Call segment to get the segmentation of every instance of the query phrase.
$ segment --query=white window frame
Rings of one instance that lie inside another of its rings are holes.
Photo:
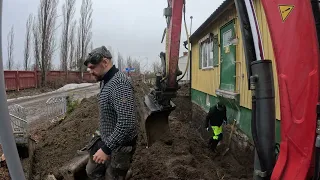
[[[213,49],[213,39],[210,38],[209,34],[208,34],[199,41],[199,51],[203,51],[203,46],[206,45],[205,49],[206,53],[206,55],[203,54],[205,53],[201,53],[201,57],[199,57],[201,61],[201,69],[213,69],[214,67]],[[203,57],[206,56],[205,58]]]

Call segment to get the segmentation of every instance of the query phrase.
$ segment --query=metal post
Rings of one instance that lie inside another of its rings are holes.
[[[13,131],[11,126],[9,113],[7,104],[7,100],[5,88],[4,75],[3,67],[2,54],[2,44],[0,43],[0,112],[1,116],[0,123],[0,141],[2,145],[2,148],[6,158],[6,160],[11,178],[11,179],[16,180],[25,180],[25,178],[21,163],[19,157],[18,153],[13,134]],[[0,0],[0,42],[3,42],[2,41],[2,12],[3,0]]]

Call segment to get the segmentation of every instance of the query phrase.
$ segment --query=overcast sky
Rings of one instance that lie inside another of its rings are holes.
[[[93,24],[92,28],[93,36],[92,40],[95,48],[102,45],[113,47],[116,55],[118,51],[126,57],[131,56],[140,59],[144,65],[151,67],[152,62],[159,60],[158,56],[161,51],[164,51],[164,46],[161,42],[163,31],[166,25],[165,19],[163,15],[163,10],[167,5],[167,0],[93,0]],[[12,25],[14,25],[15,36],[14,41],[14,62],[22,68],[24,43],[25,39],[25,23],[30,13],[36,14],[40,0],[4,0],[3,7],[3,27],[2,36],[3,58],[6,69],[7,59],[7,35]],[[224,0],[186,0],[186,15],[188,27],[190,29],[190,16],[193,16],[192,32],[194,32],[217,8]],[[82,0],[76,0],[76,12],[74,18],[79,19],[80,9]],[[59,63],[59,49],[55,52],[54,63],[56,67]],[[61,7],[65,0],[59,0],[58,14],[61,15]],[[182,30],[181,42],[186,40],[184,25]],[[61,29],[57,29],[57,40],[60,44],[60,37]],[[186,49],[181,45],[180,54]],[[61,21],[61,17],[57,23],[58,25]]]

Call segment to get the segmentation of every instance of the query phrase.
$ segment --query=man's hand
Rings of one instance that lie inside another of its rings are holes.
[[[94,161],[99,164],[101,164],[106,163],[104,162],[110,159],[110,156],[105,154],[102,150],[101,147],[93,156],[93,161]]]

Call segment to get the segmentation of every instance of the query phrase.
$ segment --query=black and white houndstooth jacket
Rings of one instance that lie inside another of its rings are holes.
[[[102,149],[106,154],[110,155],[112,151],[116,149],[117,147],[122,146],[137,137],[136,120],[136,109],[134,97],[134,92],[132,84],[125,74],[121,72],[113,66],[104,77],[100,85],[99,103],[100,119],[100,123],[99,125],[100,129],[101,137],[105,144]]]

